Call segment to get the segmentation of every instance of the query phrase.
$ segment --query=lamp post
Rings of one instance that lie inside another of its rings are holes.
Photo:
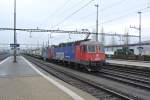
[[[98,41],[98,9],[99,5],[97,4],[94,6],[97,8],[97,12],[96,21],[96,41]]]
[[[16,0],[14,0],[14,58],[14,62],[16,62],[16,46],[15,45],[17,44],[16,41]]]
[[[142,50],[141,45],[141,12],[138,12],[139,16],[139,59],[141,60],[142,51],[141,48]]]

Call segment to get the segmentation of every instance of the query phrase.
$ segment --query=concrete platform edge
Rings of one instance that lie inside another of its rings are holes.
[[[42,76],[47,80],[63,91],[70,96],[75,100],[83,100],[85,99],[80,96],[76,94],[76,93],[62,85],[49,77],[41,72],[32,64],[22,56],[21,57],[25,60],[26,64],[27,62],[29,66]]]
[[[122,64],[110,63],[108,63],[108,65],[117,66],[123,67],[134,68],[146,70],[150,70],[150,68],[149,67],[139,66],[132,65]]]

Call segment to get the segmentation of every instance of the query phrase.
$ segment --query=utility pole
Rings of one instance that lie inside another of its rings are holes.
[[[133,28],[139,30],[139,48],[138,46],[139,52],[139,60],[141,60],[142,51],[141,42],[141,13],[143,12],[138,12],[139,16],[139,27],[135,27],[134,25],[134,27],[130,26],[130,28]]]
[[[16,0],[14,0],[14,45],[18,44],[16,42]],[[14,46],[14,62],[16,62],[16,46]]]
[[[124,39],[125,37],[124,41],[125,39],[124,43],[125,47],[129,48],[128,47],[129,41],[129,31],[126,29],[125,28]]]
[[[94,5],[96,6],[97,10],[96,23],[96,41],[98,41],[98,9],[99,5],[98,4]]]
[[[103,26],[102,25],[101,32],[101,42],[104,47],[105,44],[105,35]]]
[[[141,45],[141,12],[138,12],[139,16],[139,59],[141,60],[142,51],[141,48],[142,50]]]

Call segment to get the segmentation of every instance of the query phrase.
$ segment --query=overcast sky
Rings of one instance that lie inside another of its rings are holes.
[[[88,0],[17,0],[17,28],[36,28],[53,29],[74,30],[78,29],[78,30],[87,28],[91,31],[95,30],[96,14],[96,9],[95,4],[99,4],[99,33],[101,30],[102,25],[104,29],[104,32],[116,32],[120,34],[124,34],[125,31],[129,30],[129,34],[136,35],[138,35],[138,31],[134,29],[129,29],[130,25],[134,25],[138,27],[138,25],[139,17],[137,12],[141,10],[142,12],[142,40],[149,40],[150,36],[150,8],[148,8],[150,4],[150,0],[92,0],[94,1]],[[2,28],[9,27],[13,27],[13,0],[0,0],[0,27]],[[47,41],[48,39],[48,34],[50,33],[32,33],[22,32],[17,31],[17,42],[23,44],[23,43],[28,44],[38,44],[36,43],[42,44],[42,43]],[[62,35],[58,34],[57,35],[53,33],[51,36],[50,40],[50,44],[57,44],[64,41],[71,41],[79,39],[83,39],[86,37],[83,35],[79,36],[75,35],[63,34]],[[13,41],[13,31],[0,31],[0,43],[12,43]],[[81,8],[83,8],[82,9],[78,11],[78,12],[71,16],[70,16],[73,12],[77,12],[76,11]]]

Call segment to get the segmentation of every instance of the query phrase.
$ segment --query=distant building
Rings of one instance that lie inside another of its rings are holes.
[[[143,41],[141,45],[142,49],[142,55],[150,55],[150,40],[148,41]],[[116,51],[118,49],[122,49],[122,47],[126,46],[124,45],[109,45],[104,47],[105,49],[104,48],[105,52],[111,52],[111,53]],[[136,44],[130,44],[128,45],[129,49],[133,49],[134,50],[134,54],[137,55],[139,54],[139,43],[134,43]]]

